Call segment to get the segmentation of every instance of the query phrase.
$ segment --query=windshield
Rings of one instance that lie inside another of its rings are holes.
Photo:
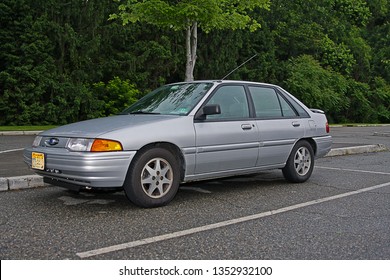
[[[157,114],[180,115],[187,115],[195,106],[205,94],[212,86],[212,83],[183,83],[181,84],[172,84],[163,86],[151,92],[122,112],[122,114]]]

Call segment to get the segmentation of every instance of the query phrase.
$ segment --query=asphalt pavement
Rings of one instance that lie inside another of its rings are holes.
[[[285,181],[280,170],[264,171],[255,176],[244,176],[182,185],[175,199],[165,207],[143,209],[130,204],[123,191],[114,193],[81,192],[77,193],[54,187],[37,188],[25,190],[0,192],[0,260],[81,260],[120,260],[129,266],[135,266],[130,260],[329,260],[390,260],[390,207],[390,151],[343,156],[329,157],[318,159],[310,180],[301,184],[293,184]],[[383,277],[373,279],[388,279],[388,264],[382,263]],[[365,263],[358,262],[352,271],[367,270]],[[321,269],[326,270],[331,269],[326,262]],[[275,276],[281,270],[274,266]],[[218,265],[212,261],[213,266],[227,266],[223,263]],[[329,278],[341,278],[336,274]],[[262,261],[252,264],[260,265]]]
[[[135,206],[128,201],[123,191],[114,193],[83,192],[75,193],[61,188],[47,187],[16,191],[0,191],[0,260],[40,259],[77,260],[81,259],[130,260],[303,260],[390,260],[390,210],[388,206],[390,197],[390,152],[367,153],[369,147],[390,147],[390,126],[379,127],[336,127],[331,129],[335,146],[332,152],[343,151],[350,156],[330,156],[317,160],[313,174],[309,180],[302,184],[293,184],[285,181],[280,170],[264,171],[255,176],[242,176],[182,185],[175,199],[166,207],[143,209]],[[12,178],[10,168],[13,159],[15,170],[24,167],[20,149],[32,142],[33,136],[9,135],[0,137],[1,172],[6,176],[9,189],[19,176]],[[388,268],[384,263],[383,273],[388,275]],[[36,178],[28,174],[26,178]],[[356,270],[363,269],[357,265]]]
[[[29,169],[23,161],[23,149],[31,144],[36,135],[40,131],[26,132],[22,132],[0,132],[0,191],[43,186],[42,178]],[[327,156],[336,156],[352,154],[357,154],[383,151],[390,148],[390,125],[377,126],[331,127],[331,134],[333,138],[332,150]]]

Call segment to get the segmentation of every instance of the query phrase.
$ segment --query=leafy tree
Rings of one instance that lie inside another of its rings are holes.
[[[287,89],[301,100],[308,106],[312,108],[319,108],[325,111],[332,121],[340,121],[339,114],[350,106],[350,103],[347,97],[348,85],[348,81],[340,74],[332,70],[325,69],[312,56],[304,55],[293,59],[291,59],[288,66],[289,72],[289,77],[287,80]]]
[[[330,2],[334,11],[335,11],[337,16],[340,17],[345,18],[347,21],[356,26],[365,26],[368,22],[371,15],[369,8],[365,0],[331,0]]]
[[[372,92],[368,84],[359,82],[350,78],[348,81],[348,87],[346,95],[349,101],[350,106],[343,112],[342,116],[346,122],[353,120],[355,122],[368,122],[373,121],[373,122],[377,120],[375,110],[373,110],[373,103],[371,102]]]
[[[119,6],[119,14],[111,14],[111,19],[120,18],[124,24],[139,22],[144,22],[164,28],[171,28],[178,31],[185,30],[186,46],[186,63],[185,80],[190,81],[194,80],[193,73],[197,57],[198,27],[207,33],[214,29],[230,29],[234,30],[248,27],[252,32],[261,26],[255,19],[249,16],[248,11],[252,11],[256,8],[269,8],[270,0],[248,0],[244,1],[236,0],[187,0],[183,1],[151,0],[147,1],[129,0]]]
[[[102,108],[99,116],[107,116],[119,113],[132,104],[138,100],[141,95],[139,90],[137,90],[133,84],[131,84],[129,80],[122,80],[118,77],[114,77],[114,79],[110,81],[106,84],[102,82],[96,83],[94,85],[94,92],[96,96],[97,100]]]
[[[390,84],[387,80],[387,82],[382,78],[378,77],[374,79],[373,84],[372,96],[370,97],[372,104],[374,104],[376,110],[374,111],[376,115],[374,120],[383,123],[389,123],[390,121]]]
[[[220,79],[244,60],[256,53],[257,57],[232,74],[229,78],[269,82],[282,85],[311,106],[326,110],[331,120],[339,122],[352,121],[389,122],[390,86],[390,0],[264,0],[260,1],[206,0],[167,0],[131,1],[93,0],[1,0],[0,5],[0,124],[61,124],[114,113],[134,97],[138,98],[138,94],[128,94],[130,88],[143,93],[163,84],[184,79],[185,66],[182,62],[186,52],[186,30],[196,31],[196,51],[191,56],[194,75],[200,79]],[[112,13],[117,13],[118,20],[107,20]]]
[[[384,0],[373,0],[367,1],[373,14],[370,22],[367,27],[366,34],[367,42],[373,50],[371,64],[372,62],[373,77],[383,77],[388,84],[390,83],[390,20],[390,1]]]
[[[351,73],[356,62],[353,55],[349,49],[348,49],[344,43],[337,44],[333,41],[326,35],[320,42],[320,47],[322,54],[321,61],[323,65],[329,66],[336,71],[346,74],[351,74]]]
[[[22,0],[16,1],[7,0],[0,4],[1,17],[0,21],[2,26],[0,36],[0,86],[1,90],[0,95],[0,114],[5,117],[0,118],[0,124],[31,124],[46,123],[44,102],[45,98],[44,93],[51,91],[55,77],[54,72],[55,72],[54,61],[50,54],[52,47],[49,39],[42,31],[46,28],[47,24],[46,18],[42,17],[35,18],[33,12],[29,10],[26,2]]]

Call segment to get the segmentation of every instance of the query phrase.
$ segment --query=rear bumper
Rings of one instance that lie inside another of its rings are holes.
[[[103,188],[122,187],[130,164],[136,152],[135,151],[113,152],[101,153],[79,152],[70,152],[64,149],[55,149],[29,148],[24,150],[24,161],[31,169],[32,156],[32,152],[37,152],[44,153],[45,157],[45,165],[44,170],[39,170],[33,169],[33,171],[45,178],[45,182],[65,187],[71,189],[73,185],[75,189],[84,187],[99,188]]]
[[[332,145],[332,138],[330,135],[326,135],[328,136],[314,137],[313,139],[315,142],[317,147],[315,157],[318,158],[324,157],[331,149]]]

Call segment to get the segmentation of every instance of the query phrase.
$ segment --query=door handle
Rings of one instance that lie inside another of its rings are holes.
[[[250,124],[242,124],[241,127],[243,130],[251,130],[252,129],[252,125]]]
[[[298,122],[292,122],[292,125],[295,127],[299,127],[300,125],[300,123]]]

